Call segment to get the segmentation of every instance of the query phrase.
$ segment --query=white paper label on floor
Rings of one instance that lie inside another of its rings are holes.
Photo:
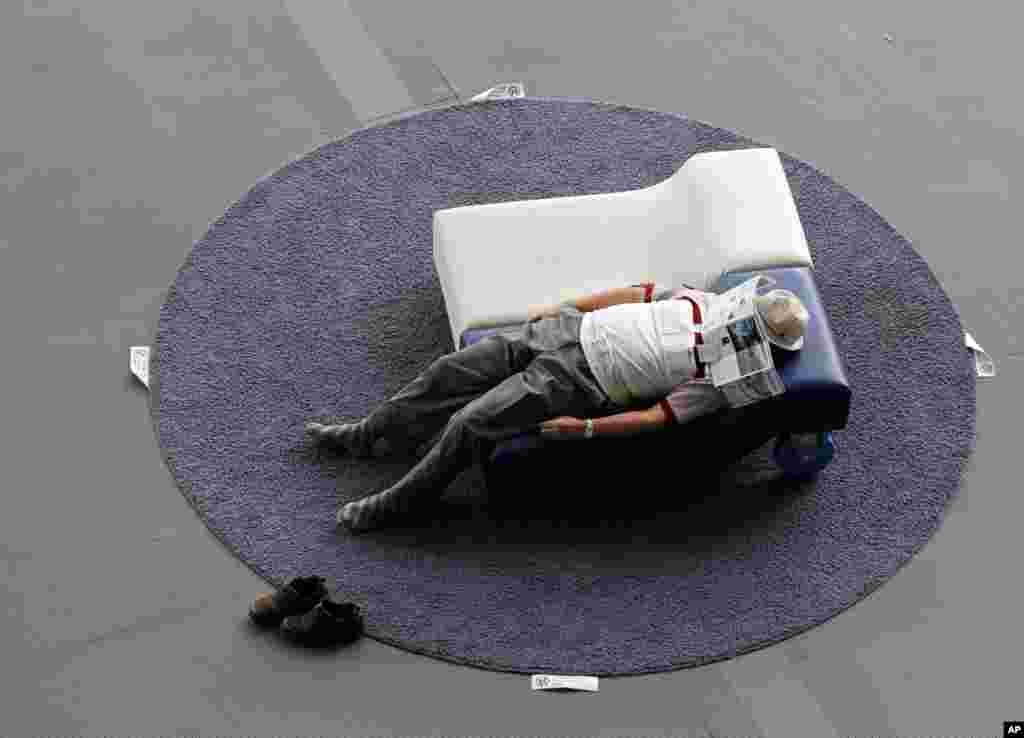
[[[977,376],[982,377],[992,377],[996,375],[995,365],[993,360],[973,338],[969,333],[965,332],[965,344],[972,352],[974,356]]]
[[[519,98],[525,96],[525,88],[522,82],[517,83],[504,83],[493,87],[471,98],[472,101],[487,99]]]
[[[575,676],[540,674],[536,674],[531,676],[531,686],[533,690],[556,689],[565,689],[591,691],[598,691],[598,678],[590,676]]]
[[[149,386],[149,368],[150,348],[147,346],[130,346],[131,369],[134,375],[148,388]]]

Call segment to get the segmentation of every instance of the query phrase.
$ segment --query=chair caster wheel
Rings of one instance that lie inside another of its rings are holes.
[[[807,478],[816,474],[831,462],[836,452],[831,432],[822,431],[815,434],[782,434],[777,439],[774,452],[775,461],[784,471],[787,477],[796,478]]]

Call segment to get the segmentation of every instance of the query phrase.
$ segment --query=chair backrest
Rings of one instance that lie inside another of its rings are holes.
[[[465,329],[502,325],[525,320],[529,304],[562,302],[598,291],[648,281],[666,285],[689,284],[708,290],[725,271],[783,266],[813,266],[806,239],[779,156],[773,148],[695,153],[667,180],[636,190],[457,207],[435,211],[433,218],[434,258],[451,324],[454,346]]]
[[[683,190],[675,199],[689,202],[685,228],[686,235],[703,245],[694,248],[704,254],[710,275],[703,283],[707,289],[714,285],[721,274],[736,270],[792,266],[814,266],[792,193],[777,151],[771,147],[730,151],[714,151],[693,155],[673,177],[658,185]]]

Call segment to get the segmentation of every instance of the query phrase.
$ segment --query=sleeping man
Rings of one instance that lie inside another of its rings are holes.
[[[393,487],[341,506],[336,522],[354,532],[380,527],[437,500],[460,472],[506,438],[534,431],[550,441],[645,433],[673,423],[683,423],[728,405],[722,392],[714,385],[695,348],[701,341],[700,327],[715,293],[684,287],[676,289],[646,283],[601,292],[566,303],[532,307],[518,337],[492,334],[472,345],[439,358],[408,385],[359,422],[334,425],[308,421],[304,430],[314,439],[363,458],[399,451],[416,454],[419,462]],[[799,350],[810,315],[798,297],[788,290],[775,289],[756,297],[755,303],[771,342],[785,350]]]

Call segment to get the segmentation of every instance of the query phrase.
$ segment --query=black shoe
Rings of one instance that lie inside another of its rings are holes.
[[[363,622],[358,605],[349,602],[340,603],[324,598],[305,614],[286,617],[280,627],[282,635],[303,645],[316,647],[350,643],[359,638],[363,629]]]
[[[278,626],[286,617],[303,613],[313,608],[320,600],[328,595],[324,577],[317,576],[295,577],[278,591],[260,595],[250,607],[249,616],[253,623],[262,626]]]

